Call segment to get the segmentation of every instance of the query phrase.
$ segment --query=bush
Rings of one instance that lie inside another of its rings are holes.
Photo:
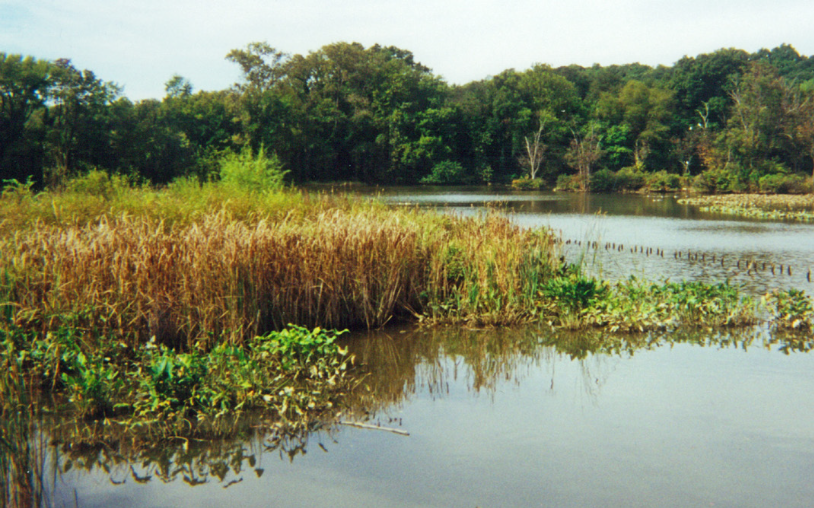
[[[223,156],[219,161],[221,182],[225,184],[259,192],[281,190],[284,185],[284,177],[289,171],[282,171],[282,164],[275,154],[267,155],[262,146],[255,156],[250,147],[246,147],[238,154],[230,152]]]
[[[638,190],[645,186],[646,180],[646,174],[643,172],[632,166],[628,166],[623,168],[616,173],[616,184],[618,189],[630,190],[633,191]]]
[[[761,192],[784,194],[794,194],[811,192],[811,182],[801,175],[771,174],[763,176],[759,180],[759,188]]]
[[[696,191],[709,194],[716,193],[721,193],[732,192],[734,188],[739,187],[737,176],[725,169],[711,169],[701,173],[694,178],[692,185]]]
[[[651,174],[646,177],[647,187],[650,191],[659,192],[674,192],[681,189],[681,176],[662,170]]]
[[[526,177],[521,177],[521,178],[512,180],[511,184],[513,188],[520,190],[538,190],[542,188],[543,184],[543,180],[537,178],[533,179]]]
[[[607,169],[602,169],[592,174],[590,180],[590,190],[593,192],[611,192],[617,189],[617,179],[615,174],[611,171]]]
[[[468,183],[469,179],[464,168],[460,163],[451,161],[443,161],[435,165],[432,169],[431,173],[420,180],[420,184],[441,185],[450,185]]]
[[[67,182],[65,186],[65,191],[73,193],[100,197],[107,200],[121,196],[126,191],[132,187],[131,183],[126,177],[119,175],[109,175],[105,170],[93,169],[84,175],[72,179]]]

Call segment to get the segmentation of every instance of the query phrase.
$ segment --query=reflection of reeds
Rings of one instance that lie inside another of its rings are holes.
[[[0,506],[19,507],[48,506],[48,494],[45,483],[45,475],[46,437],[37,427],[38,420],[33,413],[33,409],[6,406],[0,413]]]

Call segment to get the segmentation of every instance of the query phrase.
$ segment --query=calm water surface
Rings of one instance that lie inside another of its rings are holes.
[[[677,204],[677,196],[631,194],[621,195],[502,191],[432,188],[410,188],[384,191],[380,196],[388,202],[432,206],[464,214],[477,213],[489,206],[499,206],[519,224],[529,227],[548,226],[559,232],[563,240],[573,242],[563,247],[565,256],[574,263],[582,260],[590,272],[611,280],[635,276],[653,279],[727,281],[743,285],[752,294],[763,294],[771,289],[793,287],[812,290],[814,275],[806,276],[814,267],[814,224],[754,220],[698,211],[696,207]],[[599,249],[586,248],[588,242],[597,242]],[[747,272],[747,264],[753,261],[757,269]],[[664,251],[664,257],[655,255],[655,250]],[[606,244],[616,245],[616,249],[605,249]]]
[[[124,454],[114,461],[95,451],[87,466],[56,474],[49,484],[54,506],[403,506],[407,507],[574,506],[812,506],[814,485],[814,356],[784,348],[784,341],[763,328],[730,334],[674,334],[655,338],[637,337],[615,349],[597,349],[598,337],[587,334],[558,337],[534,328],[484,331],[456,329],[422,331],[399,326],[382,332],[354,335],[348,343],[368,373],[371,396],[359,404],[370,412],[366,423],[409,432],[409,437],[384,430],[334,426],[302,437],[302,441],[282,447],[261,437],[167,451],[162,460],[137,460]],[[569,259],[587,258],[589,269],[612,278],[624,277],[733,279],[758,294],[773,287],[808,286],[804,273],[814,262],[814,230],[811,225],[748,221],[698,213],[668,197],[567,195],[408,189],[383,196],[393,202],[447,207],[462,213],[474,213],[493,201],[501,201],[515,221],[525,226],[547,225],[562,231],[562,236],[584,244],[563,246]],[[790,265],[793,275],[748,274],[737,271],[736,259]],[[674,259],[674,251],[725,255],[725,264]],[[626,245],[624,252],[585,249],[588,240]],[[631,245],[665,249],[665,257],[628,252]],[[71,453],[50,451],[49,458],[62,471]],[[162,469],[181,473],[161,476]]]

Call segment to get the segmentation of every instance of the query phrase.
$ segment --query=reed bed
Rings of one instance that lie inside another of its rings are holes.
[[[219,342],[241,343],[247,338],[293,323],[313,327],[377,327],[402,316],[496,324],[515,322],[532,316],[537,288],[556,262],[553,237],[546,232],[524,230],[495,215],[473,218],[443,216],[412,209],[395,211],[377,203],[289,192],[251,198],[258,203],[252,210],[250,198],[221,197],[215,211],[203,213],[198,205],[186,204],[194,218],[161,219],[160,209],[178,210],[176,200],[157,198],[149,213],[110,215],[110,210],[123,210],[132,199],[116,198],[108,210],[93,207],[74,213],[70,222],[43,219],[42,202],[28,210],[28,220],[0,238],[0,306],[14,323],[28,329],[51,330],[64,326],[88,331],[89,336],[117,335],[140,344],[154,337],[169,345],[210,347]],[[64,209],[66,200],[50,197],[54,208]]]

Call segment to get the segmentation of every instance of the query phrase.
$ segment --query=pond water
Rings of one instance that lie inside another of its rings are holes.
[[[368,374],[369,395],[355,403],[368,415],[352,417],[376,428],[333,425],[282,443],[258,435],[213,443],[193,443],[142,454],[114,446],[86,449],[78,444],[50,446],[51,437],[41,439],[31,454],[41,462],[44,498],[51,506],[464,506],[719,506],[810,506],[814,491],[814,356],[805,352],[814,340],[782,337],[763,327],[730,333],[687,332],[602,341],[596,333],[560,335],[534,328],[495,330],[442,329],[425,331],[398,325],[387,330],[353,335],[347,342]],[[757,295],[774,287],[809,287],[805,271],[814,264],[814,225],[749,221],[700,213],[663,196],[591,196],[451,190],[407,189],[382,195],[392,202],[444,207],[462,213],[474,213],[490,202],[501,201],[512,218],[524,226],[547,225],[562,231],[564,254],[573,260],[585,257],[587,268],[608,277],[733,279]],[[762,263],[758,272],[746,274],[745,260]],[[639,253],[641,247],[665,250],[665,256]],[[686,260],[687,251],[704,254],[704,260]],[[778,275],[780,264],[792,267],[792,275]],[[622,251],[603,248],[605,243],[625,244]],[[761,267],[763,262],[775,264],[776,275]],[[587,241],[600,243],[599,249],[586,249]]]
[[[563,254],[572,262],[582,262],[589,272],[610,280],[634,276],[657,280],[679,280],[730,281],[744,286],[749,293],[762,294],[772,289],[793,287],[812,290],[814,274],[808,275],[814,267],[814,224],[758,220],[698,211],[697,207],[678,204],[678,195],[592,194],[502,191],[490,192],[486,189],[409,188],[384,190],[379,196],[391,203],[429,206],[464,214],[478,213],[488,206],[497,206],[519,224],[528,227],[547,226],[557,231],[565,242]],[[598,248],[587,247],[595,241]]]

